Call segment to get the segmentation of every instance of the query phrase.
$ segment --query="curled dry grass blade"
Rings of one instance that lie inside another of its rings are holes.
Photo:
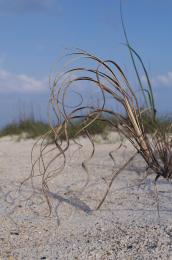
[[[42,189],[46,197],[49,202],[47,193],[49,189],[48,184],[49,180],[62,171],[66,163],[66,152],[70,146],[71,142],[69,134],[69,130],[71,126],[75,127],[74,120],[79,120],[78,126],[72,138],[77,144],[77,138],[81,132],[88,137],[92,146],[92,150],[88,159],[93,157],[95,149],[94,142],[89,132],[89,127],[98,121],[105,121],[111,126],[113,130],[118,132],[123,135],[129,140],[136,150],[144,159],[148,168],[154,172],[156,181],[160,176],[169,179],[172,177],[172,142],[165,130],[158,127],[157,124],[156,131],[149,137],[143,121],[141,108],[143,104],[139,104],[138,97],[136,97],[134,90],[130,85],[123,71],[117,63],[111,60],[103,60],[91,54],[81,50],[78,50],[70,55],[81,58],[86,66],[80,66],[76,67],[69,63],[62,73],[54,80],[51,90],[50,104],[57,118],[57,125],[50,130],[49,134],[53,135],[55,147],[57,153],[46,165],[44,158],[48,152],[48,145],[42,142],[40,153],[40,157],[36,163],[42,164],[42,172],[40,169],[40,176],[42,176]],[[87,88],[91,84],[93,88],[101,93],[101,99],[102,103],[98,105],[93,104],[89,105],[84,105],[84,88]],[[69,109],[66,103],[69,91],[74,85],[80,88],[78,91],[82,97],[82,101]],[[97,207],[98,209],[102,205],[116,176],[120,173],[135,156],[135,154],[116,172],[114,171],[105,194]],[[62,165],[58,168],[51,172],[49,168],[55,159],[62,156]],[[110,97],[113,103],[121,106],[120,112],[108,108],[108,98]],[[81,165],[87,169],[85,160]],[[33,164],[32,179],[34,176],[34,170],[35,164]]]

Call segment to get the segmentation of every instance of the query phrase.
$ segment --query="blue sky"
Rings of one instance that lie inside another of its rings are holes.
[[[120,5],[118,0],[32,0],[0,0],[0,34],[1,38],[0,43],[0,128],[16,118],[23,113],[28,113],[34,109],[36,116],[46,120],[47,114],[47,108],[49,93],[48,79],[52,66],[64,52],[66,48],[71,49],[77,47],[87,50],[103,58],[109,58],[115,60],[124,68],[134,84],[134,72],[131,65],[126,47],[122,44],[125,42],[122,30],[120,16]],[[171,57],[172,35],[172,0],[153,0],[123,0],[123,12],[129,38],[132,45],[139,53],[148,69],[151,77],[155,93],[156,101],[160,112],[168,112],[172,111],[171,99],[172,95],[172,66]]]

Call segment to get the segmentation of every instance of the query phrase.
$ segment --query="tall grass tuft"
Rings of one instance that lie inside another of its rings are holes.
[[[95,146],[94,141],[91,136],[91,126],[95,126],[95,122],[103,122],[111,126],[112,131],[116,131],[125,136],[135,149],[136,152],[131,157],[118,171],[113,173],[106,192],[97,207],[100,208],[106,197],[116,176],[120,173],[137,154],[141,155],[147,165],[147,169],[150,169],[155,175],[155,183],[160,176],[166,179],[172,179],[172,140],[168,133],[171,131],[171,124],[159,124],[155,117],[155,108],[152,103],[152,117],[149,117],[147,111],[150,111],[150,105],[140,96],[136,96],[135,88],[131,86],[122,69],[116,62],[108,59],[103,60],[85,51],[78,50],[70,54],[72,62],[68,63],[61,74],[60,72],[52,85],[51,92],[50,103],[57,119],[57,125],[52,127],[48,134],[53,135],[54,143],[57,154],[49,163],[44,162],[44,157],[47,153],[47,146],[42,145],[40,158],[36,161],[43,164],[43,171],[39,172],[42,177],[42,189],[46,197],[49,204],[48,193],[49,188],[48,184],[49,180],[65,166],[66,162],[66,152],[69,148],[71,144],[71,139],[76,140],[81,133],[85,135],[89,140],[92,146],[92,150],[90,158],[94,155]],[[97,104],[84,104],[84,92],[91,84],[93,93],[101,95],[101,103]],[[67,101],[69,91],[78,88],[79,95],[83,95],[81,101],[74,106],[69,107]],[[63,162],[56,172],[49,172],[49,168],[55,159],[63,157]],[[108,105],[109,97],[115,106],[110,109]],[[151,102],[153,97],[148,88],[147,92]],[[35,176],[34,170],[35,164],[33,166],[31,177]],[[72,136],[70,136],[71,126],[74,130]],[[77,61],[79,66],[72,64]],[[137,55],[135,51],[130,48],[131,51]],[[115,110],[116,106],[121,109]],[[83,60],[85,66],[81,65]],[[86,168],[83,161],[82,166]]]

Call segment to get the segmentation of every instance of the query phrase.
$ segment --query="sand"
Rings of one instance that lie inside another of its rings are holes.
[[[138,155],[115,180],[105,202],[97,212],[96,207],[101,200],[105,192],[112,173],[112,167],[115,171],[136,151],[124,140],[125,147],[118,149],[119,139],[116,134],[110,134],[106,141],[96,136],[96,149],[93,159],[87,162],[88,176],[82,167],[81,162],[88,159],[91,147],[87,139],[80,138],[79,142],[83,145],[84,149],[79,149],[73,142],[66,156],[67,162],[65,169],[58,176],[49,182],[50,189],[49,196],[52,206],[52,214],[48,217],[48,209],[46,201],[42,195],[40,177],[36,178],[34,182],[35,187],[34,192],[30,181],[26,182],[19,191],[20,184],[31,172],[31,161],[30,156],[35,140],[20,140],[16,137],[6,137],[0,139],[0,243],[0,259],[91,259],[125,259],[172,259],[172,208],[171,204],[172,190],[171,184],[160,178],[157,185],[158,197],[153,182],[154,176],[150,176],[144,179],[145,164]],[[51,169],[57,169],[61,164],[62,158],[53,162]],[[38,158],[40,146],[39,144],[35,147],[34,159]],[[108,154],[112,149],[115,160],[115,165]],[[53,151],[47,160],[57,153]],[[38,173],[37,166],[34,173]],[[159,216],[156,208],[159,207]]]

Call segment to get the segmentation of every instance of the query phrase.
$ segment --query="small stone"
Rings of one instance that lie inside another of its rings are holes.
[[[127,248],[128,249],[132,249],[133,246],[132,245],[128,245]]]
[[[11,231],[10,234],[13,235],[19,235],[19,233],[14,231],[15,232]]]

